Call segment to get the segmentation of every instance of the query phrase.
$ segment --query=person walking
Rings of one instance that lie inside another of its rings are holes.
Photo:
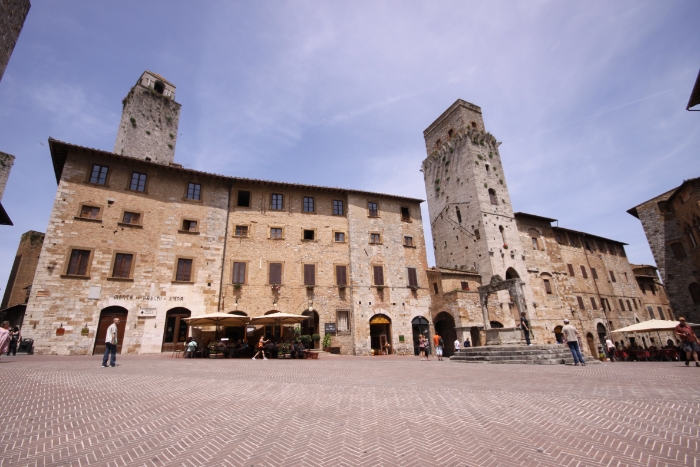
[[[454,342],[454,346],[455,352],[458,352],[460,349],[460,344],[459,339],[456,339]]]
[[[9,330],[9,321],[4,321],[0,326],[0,355],[7,353],[9,348],[11,336]]]
[[[530,328],[529,321],[526,316],[526,314],[523,310],[521,313],[520,320],[521,328],[524,334],[527,346],[531,346],[532,345],[530,339]]]
[[[605,340],[608,356],[611,362],[615,362],[615,353],[616,349],[615,345],[611,340],[609,337]]]
[[[120,318],[114,318],[113,322],[108,328],[106,333],[105,342],[105,349],[102,366],[106,368],[108,363],[108,357],[110,360],[109,367],[116,367],[116,353],[118,342],[118,330],[117,326],[120,322]]]
[[[184,357],[185,358],[194,358],[196,353],[197,345],[196,341],[193,337],[189,337],[187,341],[186,346],[186,351]]]
[[[422,335],[419,335],[419,354],[421,358],[421,362],[422,361],[426,360],[425,347],[426,338]]]
[[[435,353],[438,359],[438,361],[442,361],[443,350],[444,346],[444,341],[437,331],[433,337],[433,342],[435,350]]]
[[[21,341],[21,333],[19,327],[15,326],[10,333],[10,340],[8,352],[8,357],[11,352],[13,356],[16,356],[18,346]]]
[[[699,350],[697,337],[691,327],[687,325],[686,321],[684,317],[679,317],[679,324],[674,328],[674,333],[681,339],[682,347],[686,354],[686,359],[685,366],[689,366],[691,358],[691,355],[695,363],[695,367],[700,367],[700,363],[698,361],[698,352]]]
[[[578,331],[574,326],[570,325],[568,319],[563,319],[564,325],[562,329],[562,332],[565,338],[573,356],[574,362],[574,366],[578,366],[580,361],[582,366],[586,366],[585,362],[583,358],[579,347],[578,336]]]
[[[265,340],[264,336],[261,336],[257,346],[257,352],[252,358],[252,360],[256,360],[256,357],[260,354],[262,354],[264,360],[268,360],[266,356],[265,355],[265,346],[269,341],[270,340]]]

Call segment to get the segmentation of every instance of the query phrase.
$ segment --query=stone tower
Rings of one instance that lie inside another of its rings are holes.
[[[480,107],[462,100],[458,100],[423,132],[428,156],[421,164],[426,188],[436,262],[438,267],[469,270],[474,269],[480,273],[483,285],[489,284],[496,275],[503,279],[520,277],[524,282],[523,287],[529,290],[527,269],[522,245],[516,225],[498,148],[500,144],[495,137],[486,131]],[[499,300],[502,304],[511,302],[507,294],[499,292]],[[531,291],[523,290],[525,296],[531,297]]]
[[[114,153],[155,162],[167,165],[173,162],[178,130],[180,110],[181,105],[175,101],[175,86],[157,74],[145,71],[123,100],[123,111],[114,149]]]

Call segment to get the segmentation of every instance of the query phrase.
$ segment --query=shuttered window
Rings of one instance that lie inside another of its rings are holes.
[[[315,265],[311,264],[305,264],[304,266],[303,264],[304,285],[315,285]]]
[[[90,219],[98,219],[100,209],[99,207],[87,206],[82,206],[80,216],[81,218]]]
[[[335,266],[336,276],[336,285],[341,286],[346,286],[347,284],[347,266],[343,265],[337,265]]]
[[[130,278],[131,267],[133,256],[132,254],[119,254],[119,253],[115,255],[115,260],[114,264],[112,277],[117,278]]]
[[[187,259],[179,258],[178,261],[176,275],[176,281],[190,282],[192,278],[192,269],[193,259]]]
[[[384,284],[383,267],[379,265],[375,265],[374,267],[373,265],[374,279],[374,285],[379,286]]]
[[[404,246],[411,247],[413,247],[413,238],[409,236],[404,236]]]
[[[269,263],[269,284],[281,284],[282,272],[282,263]]]
[[[346,332],[350,330],[349,325],[349,318],[348,320],[349,310],[337,310],[337,332]]]
[[[578,302],[579,307],[581,310],[585,310],[584,302],[582,297],[576,297]]]
[[[613,271],[609,271],[611,280],[612,282],[616,282],[616,279]]]
[[[587,272],[585,266],[581,265],[580,268],[581,268],[582,276],[585,280],[586,279],[588,278]]]
[[[409,267],[408,269],[407,267],[408,279],[408,285],[412,287],[418,287],[417,270],[416,268]]]
[[[69,262],[67,273],[69,275],[76,275],[85,276],[87,272],[87,268],[89,263],[90,254],[90,250],[72,250]]]
[[[233,284],[245,284],[246,272],[246,262],[234,262],[233,267]]]
[[[552,289],[551,285],[550,280],[546,279],[543,279],[544,284],[545,288],[547,294],[552,294]]]
[[[590,297],[591,302],[593,310],[597,310],[598,308],[594,297]]]
[[[591,267],[591,272],[593,279],[597,280],[598,278],[597,272],[596,269]]]
[[[198,223],[197,221],[189,220],[183,220],[183,225],[182,229],[183,231],[196,232],[197,230]]]
[[[401,207],[401,220],[405,222],[411,221],[410,220],[410,211],[408,207]]]
[[[574,269],[572,264],[567,264],[568,269],[569,273],[569,276],[573,277],[575,276]]]

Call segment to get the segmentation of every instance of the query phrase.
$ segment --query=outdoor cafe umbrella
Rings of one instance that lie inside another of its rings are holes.
[[[247,316],[234,315],[226,313],[217,312],[183,319],[191,326],[195,325],[206,326],[211,325],[216,326],[215,340],[218,340],[218,326],[241,326],[246,324],[249,319]]]
[[[280,312],[277,312],[262,316],[251,318],[251,324],[258,325],[274,325],[280,326],[285,325],[298,324],[309,319],[309,316],[292,314]]]
[[[612,333],[629,332],[646,332],[657,331],[660,342],[661,340],[660,331],[673,331],[680,321],[664,320],[652,319],[612,331]],[[689,326],[695,327],[699,325],[692,323],[685,323]]]

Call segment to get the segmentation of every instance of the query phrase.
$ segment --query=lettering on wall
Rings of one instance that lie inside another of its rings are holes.
[[[184,297],[174,297],[152,296],[143,296],[123,295],[117,294],[112,297],[116,300],[139,301],[184,301]]]

